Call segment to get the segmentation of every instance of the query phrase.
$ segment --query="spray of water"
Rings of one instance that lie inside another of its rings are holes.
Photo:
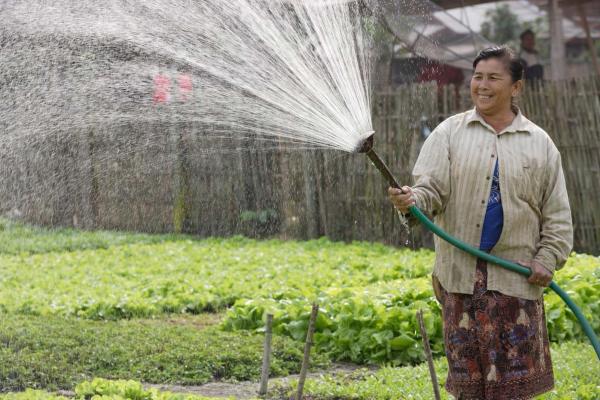
[[[100,2],[68,0],[42,1],[9,0],[2,11],[3,98],[10,101],[0,104],[0,116],[6,132],[1,141],[18,140],[22,143],[25,137],[37,138],[109,125],[165,123],[196,123],[214,137],[245,138],[250,136],[305,147],[317,147],[353,151],[361,140],[372,133],[370,95],[371,54],[369,20],[356,0],[114,0]]]
[[[201,199],[200,209],[214,209],[238,195],[239,187],[210,204],[211,178],[227,167],[245,165],[240,150],[329,149],[351,152],[373,131],[371,119],[371,76],[376,18],[362,0],[104,0],[4,0],[0,5],[0,198],[0,213],[15,210],[31,221],[46,224],[71,224],[94,228],[98,226],[146,230],[146,221],[152,219],[152,230],[169,230],[185,199]],[[251,195],[230,207],[252,210],[267,207]],[[186,180],[200,170],[200,178],[189,184]],[[192,193],[190,187],[206,188],[206,192]],[[254,191],[262,190],[253,175]]]

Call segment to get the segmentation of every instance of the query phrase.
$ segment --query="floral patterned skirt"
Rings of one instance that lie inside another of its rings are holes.
[[[487,290],[487,263],[478,259],[473,295],[449,293],[439,286],[437,287],[443,310],[445,347],[449,365],[449,370],[446,389],[458,399],[499,399],[528,399],[552,389],[554,382],[544,310],[543,299],[529,300],[518,298]]]

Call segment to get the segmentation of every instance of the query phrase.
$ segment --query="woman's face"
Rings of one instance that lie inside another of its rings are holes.
[[[502,61],[497,58],[490,58],[482,60],[478,63],[471,80],[471,94],[472,100],[480,114],[488,116],[497,115],[511,110],[512,97],[517,95],[521,85],[522,80],[513,83],[507,66]]]

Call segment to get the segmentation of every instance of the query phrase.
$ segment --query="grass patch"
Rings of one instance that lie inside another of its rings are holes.
[[[194,322],[184,324],[161,320],[129,320],[99,322],[58,317],[33,317],[0,315],[2,322],[0,329],[0,392],[19,391],[27,388],[52,390],[73,388],[78,382],[95,377],[115,379],[132,379],[150,383],[197,385],[216,380],[256,380],[260,377],[263,336],[246,332],[227,333],[214,326],[197,329],[203,317],[196,317]],[[302,345],[287,338],[274,337],[272,375],[285,375],[298,372],[302,357]],[[328,365],[326,357],[315,355],[313,366],[324,367]]]
[[[261,241],[236,237],[224,239],[191,240],[187,238],[155,243],[129,243],[94,249],[33,254],[0,254],[0,309],[7,313],[37,316],[63,315],[96,320],[112,320],[155,317],[167,314],[194,314],[219,311],[231,307],[223,324],[228,331],[261,330],[266,312],[274,313],[274,332],[302,341],[306,331],[311,302],[317,301],[321,307],[315,338],[319,351],[329,353],[334,359],[362,363],[409,365],[423,361],[419,334],[415,314],[418,309],[425,310],[425,320],[436,355],[443,354],[439,306],[433,295],[429,276],[435,255],[427,250],[414,251],[370,243],[336,243],[325,239],[303,242],[272,240]],[[600,257],[573,254],[557,277],[558,284],[570,294],[586,315],[595,331],[600,329]],[[579,324],[556,295],[549,292],[545,300],[550,339],[554,342],[585,338]],[[51,237],[41,231],[41,249]]]
[[[84,231],[68,228],[60,228],[50,229],[28,225],[0,217],[0,254],[36,254],[61,251],[70,251],[92,249],[104,249],[114,246],[135,243],[155,243],[194,238],[190,236],[169,234],[164,235],[132,233],[112,231]]]
[[[52,231],[3,223],[7,249],[28,248],[38,251],[0,253],[0,312],[19,315],[76,317],[95,320],[114,320],[216,312],[230,308],[222,326],[231,332],[262,330],[266,312],[274,313],[274,332],[301,342],[306,332],[311,303],[316,300],[321,308],[316,327],[315,340],[318,351],[338,360],[367,364],[409,365],[423,362],[421,342],[415,316],[417,309],[425,310],[425,321],[436,356],[443,354],[439,306],[433,295],[429,276],[435,255],[427,250],[415,251],[362,242],[347,244],[322,239],[305,242],[272,240],[260,241],[240,237],[200,240],[182,236],[159,236],[65,230]],[[581,308],[596,332],[600,329],[600,257],[572,254],[564,269],[557,274],[557,282]],[[545,301],[550,341],[587,340],[574,316],[554,293],[548,292]]]
[[[413,367],[391,368],[383,368],[376,371],[364,369],[347,374],[324,375],[316,379],[308,379],[305,388],[305,398],[315,400],[431,400],[433,395],[427,366],[423,364]],[[591,347],[581,343],[570,342],[552,346],[552,354],[556,380],[555,389],[535,399],[541,400],[597,400],[600,395],[600,385],[596,382],[600,372],[600,366]],[[81,381],[75,388],[76,400],[104,397],[108,399],[147,400],[208,400],[208,397],[162,392],[155,389],[145,390],[139,382],[131,381],[111,381],[103,379]],[[68,400],[47,392],[28,390],[24,392],[0,395],[1,400]],[[277,400],[288,399],[296,392],[296,381],[284,383],[278,383],[272,386],[268,399]],[[435,360],[437,374],[440,379],[440,390],[443,400],[452,398],[443,389],[447,368],[445,359]]]
[[[368,243],[344,244],[321,240],[305,242],[259,241],[237,237],[226,239],[184,240],[150,244],[125,244],[102,249],[56,252],[41,254],[0,255],[0,307],[11,313],[35,315],[71,315],[92,319],[144,318],[167,313],[196,313],[224,309],[239,299],[271,297],[314,299],[321,291],[331,287],[361,287],[376,282],[384,282],[426,275],[432,266],[433,254],[428,251],[401,251],[381,245]]]

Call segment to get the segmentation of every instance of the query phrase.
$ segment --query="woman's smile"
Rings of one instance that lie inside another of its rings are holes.
[[[513,93],[516,88],[506,67],[503,62],[497,59],[487,59],[479,62],[474,72],[471,82],[471,93],[472,99],[481,114],[498,116],[506,113],[510,113]]]

